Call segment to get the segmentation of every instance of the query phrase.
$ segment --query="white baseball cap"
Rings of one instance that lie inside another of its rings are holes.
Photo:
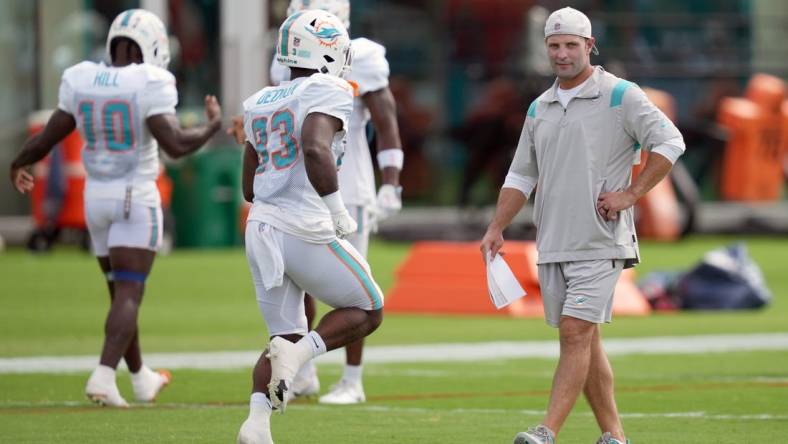
[[[546,22],[545,27],[545,39],[552,35],[561,34],[565,34],[576,35],[585,38],[592,38],[592,30],[591,23],[586,15],[579,11],[570,7],[565,7],[551,13]],[[592,49],[593,53],[598,55],[599,52],[595,44]]]

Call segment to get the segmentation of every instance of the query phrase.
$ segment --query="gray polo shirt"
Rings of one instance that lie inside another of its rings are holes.
[[[632,208],[622,211],[617,221],[606,221],[596,211],[596,201],[600,193],[625,189],[631,182],[633,164],[639,163],[641,146],[650,149],[681,135],[672,122],[651,102],[637,85],[605,72],[600,66],[596,68],[580,92],[563,108],[556,94],[557,82],[530,105],[509,175],[537,185],[534,216],[537,232],[538,263],[562,262],[601,259],[625,259],[628,267],[640,262]]]

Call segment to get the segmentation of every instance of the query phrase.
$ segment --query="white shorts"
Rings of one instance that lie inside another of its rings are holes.
[[[371,229],[372,219],[368,210],[364,206],[348,205],[346,207],[352,218],[356,221],[358,228],[356,232],[346,237],[346,240],[352,244],[355,248],[363,257],[367,257],[370,233]]]
[[[561,316],[567,316],[588,321],[594,323],[607,323],[611,322],[614,291],[619,278],[623,270],[624,260],[601,259],[603,260],[593,260],[538,264],[538,276],[543,303],[546,322],[553,327],[558,327]]]
[[[85,213],[87,225],[95,254],[100,257],[108,256],[110,248],[119,247],[130,247],[157,251],[161,244],[163,226],[162,221],[162,211],[160,206],[155,207],[132,203],[129,208],[128,214],[124,214],[124,201],[115,199],[94,199],[85,201]]]
[[[267,325],[270,335],[298,334],[303,335],[308,332],[304,306],[305,291],[333,308],[354,307],[369,311],[382,309],[384,295],[372,277],[369,265],[350,243],[338,239],[327,244],[310,243],[280,231],[262,222],[252,220],[247,222],[245,241],[247,258],[252,276],[258,305]],[[267,289],[263,283],[273,266],[271,259],[281,252],[283,267],[282,285]],[[273,256],[270,248],[280,249]],[[267,240],[264,236],[272,236],[275,241]]]

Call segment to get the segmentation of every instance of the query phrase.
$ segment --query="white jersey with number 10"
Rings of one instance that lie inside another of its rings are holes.
[[[147,64],[133,64],[123,67],[108,66],[102,63],[82,62],[66,70],[62,76],[58,107],[73,116],[85,144],[81,155],[87,172],[85,199],[124,199],[129,185],[132,190],[132,198],[135,202],[155,207],[161,203],[155,181],[159,173],[158,144],[147,128],[146,118],[159,114],[174,114],[178,98],[174,76],[166,70]]]

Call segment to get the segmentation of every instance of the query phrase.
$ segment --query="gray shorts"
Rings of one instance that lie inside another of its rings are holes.
[[[538,264],[538,276],[543,303],[546,321],[550,326],[558,327],[561,316],[568,316],[588,321],[594,323],[607,323],[611,321],[614,291],[619,278],[623,270],[624,260],[602,259],[604,260],[593,260]]]

